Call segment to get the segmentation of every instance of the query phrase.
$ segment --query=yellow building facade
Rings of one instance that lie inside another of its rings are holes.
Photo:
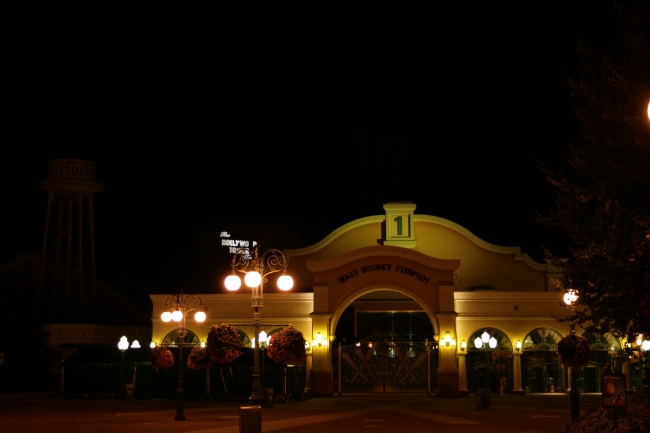
[[[291,324],[302,332],[311,345],[307,361],[307,386],[313,396],[331,396],[340,388],[340,380],[334,377],[336,350],[333,344],[338,326],[345,311],[352,305],[356,311],[416,311],[427,314],[434,332],[426,339],[433,349],[436,380],[434,392],[440,395],[459,395],[483,386],[480,361],[495,371],[502,367],[501,391],[519,393],[543,379],[545,392],[567,388],[562,382],[567,375],[560,363],[541,358],[557,340],[570,332],[569,325],[555,319],[567,315],[562,296],[553,284],[558,271],[546,263],[535,262],[517,248],[492,245],[478,238],[466,229],[443,218],[415,214],[416,204],[399,202],[384,204],[385,214],[358,219],[339,228],[318,243],[305,248],[284,251],[289,261],[288,273],[294,278],[296,289],[312,288],[312,293],[265,294],[261,328],[270,329],[279,324]],[[250,322],[250,294],[213,294],[202,296],[208,318],[203,324],[186,324],[196,335],[206,335],[210,325],[224,323],[241,324]],[[174,325],[160,321],[167,295],[153,295],[153,340],[159,344],[175,330]],[[476,346],[474,340],[485,332],[498,339],[498,347],[491,353]],[[495,366],[495,353],[507,361],[507,365]],[[606,352],[621,347],[617,341],[606,345]],[[252,339],[252,327],[239,326]]]

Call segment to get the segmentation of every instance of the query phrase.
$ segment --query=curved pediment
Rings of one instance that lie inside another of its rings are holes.
[[[357,219],[338,228],[316,244],[303,248],[286,251],[294,272],[298,273],[297,278],[304,287],[313,285],[313,276],[307,268],[319,262],[318,266],[332,266],[363,254],[380,254],[381,249],[391,249],[391,254],[408,254],[415,251],[430,260],[440,260],[440,267],[446,261],[459,261],[460,265],[454,273],[454,283],[456,291],[473,290],[477,288],[501,291],[545,291],[549,289],[547,274],[551,275],[547,264],[534,261],[518,247],[507,247],[492,244],[483,240],[464,227],[440,217],[414,214],[415,204],[391,203],[384,206],[387,214]],[[398,236],[398,229],[403,231],[403,236]],[[398,221],[402,226],[395,226]]]

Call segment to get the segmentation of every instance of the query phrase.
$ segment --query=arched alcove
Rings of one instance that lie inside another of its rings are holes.
[[[522,374],[524,386],[527,393],[544,393],[561,391],[566,388],[566,372],[560,361],[557,351],[557,344],[563,336],[560,333],[553,329],[545,327],[541,327],[531,330],[526,336],[523,344],[522,365]]]
[[[512,388],[513,378],[513,359],[512,355],[513,347],[511,340],[504,332],[496,328],[488,327],[484,327],[471,334],[467,343],[467,348],[466,369],[468,381],[468,387],[471,392],[475,392],[480,389],[488,389],[492,392],[497,393],[501,391],[501,386],[505,390]],[[496,342],[495,348],[491,348],[487,343],[477,347],[475,341],[477,338],[482,339],[483,333],[487,333],[488,339],[494,338]]]

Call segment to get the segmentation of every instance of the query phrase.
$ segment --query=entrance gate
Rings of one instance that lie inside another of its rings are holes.
[[[437,383],[436,373],[438,356],[437,348],[433,349],[428,342],[411,342],[399,339],[395,334],[383,334],[375,333],[371,337],[352,345],[340,347],[339,351],[333,351],[335,387],[339,392],[374,393],[428,393],[432,389],[436,389]],[[338,381],[339,376],[341,380],[340,385]]]

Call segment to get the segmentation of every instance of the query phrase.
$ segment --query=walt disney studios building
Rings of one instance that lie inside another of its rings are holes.
[[[308,342],[305,384],[312,397],[323,397],[346,391],[389,392],[427,392],[447,397],[470,393],[486,387],[493,392],[565,392],[568,387],[568,369],[562,366],[557,355],[557,342],[570,332],[569,324],[554,319],[568,314],[563,295],[551,282],[560,275],[549,263],[538,263],[515,247],[502,247],[485,242],[463,227],[439,217],[416,214],[414,203],[397,202],[384,205],[385,214],[358,219],[344,225],[316,244],[300,249],[285,250],[295,288],[313,288],[310,292],[265,293],[261,324],[291,324],[302,332]],[[239,324],[252,322],[250,294],[243,291],[232,294],[200,294],[208,317],[203,324],[188,320],[187,326],[194,336],[205,335],[211,325],[224,323]],[[589,338],[592,352],[590,363],[581,369],[579,385],[584,392],[600,392],[600,368],[620,349],[623,342],[612,336],[584,333],[579,327],[575,332]],[[160,320],[168,295],[153,295],[153,341],[158,344],[173,341],[177,327]],[[634,386],[634,373],[626,362],[623,366],[631,390]],[[253,327],[239,328],[249,345],[253,336]]]

